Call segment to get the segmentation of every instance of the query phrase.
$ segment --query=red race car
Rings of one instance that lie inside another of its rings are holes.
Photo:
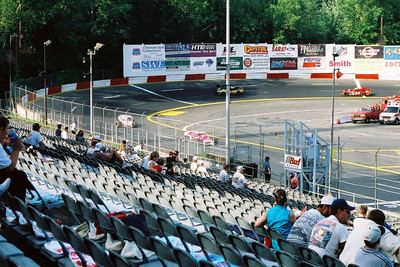
[[[341,91],[341,95],[346,96],[371,96],[372,94],[372,89],[363,87],[360,88],[346,89],[345,89]]]

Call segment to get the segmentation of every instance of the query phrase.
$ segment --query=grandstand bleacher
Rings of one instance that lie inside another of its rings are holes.
[[[141,168],[135,161],[127,167],[84,156],[89,144],[53,137],[52,130],[41,128],[47,150],[43,153],[21,152],[17,168],[26,172],[41,198],[38,204],[25,203],[19,199],[5,195],[1,201],[7,208],[1,221],[3,232],[10,236],[17,236],[16,246],[23,243],[26,250],[45,266],[103,266],[107,267],[134,266],[234,266],[339,266],[335,259],[323,258],[307,249],[301,249],[284,240],[278,240],[282,250],[278,252],[264,246],[264,238],[280,238],[278,233],[262,227],[254,227],[254,223],[261,214],[273,206],[274,198],[272,194],[278,187],[269,184],[251,183],[250,189],[238,189],[224,182],[218,181],[214,172],[199,177],[186,168],[180,175],[157,174]],[[0,235],[0,261],[6,266],[40,266]],[[285,188],[288,196],[288,206],[294,212],[317,207],[319,198]],[[22,122],[12,121],[13,125],[20,136],[28,135],[30,126]],[[396,228],[399,222],[391,218],[392,227]],[[89,228],[82,232],[78,226]]]

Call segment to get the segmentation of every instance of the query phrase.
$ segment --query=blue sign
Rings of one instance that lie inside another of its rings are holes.
[[[151,61],[142,61],[141,66],[143,70],[152,70],[161,69],[165,69],[165,61],[157,60],[153,60]]]
[[[400,46],[385,46],[384,49],[384,59],[387,60],[400,60]]]

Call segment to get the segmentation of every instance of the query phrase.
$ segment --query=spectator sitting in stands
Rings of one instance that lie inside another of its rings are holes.
[[[122,164],[123,162],[123,160],[115,148],[112,148],[111,151],[108,152],[104,151],[104,147],[102,143],[100,142],[95,145],[94,153],[95,151],[95,156],[98,160],[99,159],[112,163],[117,163]]]
[[[182,168],[186,169],[184,170],[186,171],[190,169],[190,163],[189,163],[187,158],[185,158],[183,159]]]
[[[155,169],[156,169],[158,173],[161,173],[163,169],[164,163],[164,159],[160,157],[156,162],[157,163],[154,168]]]
[[[238,166],[235,173],[234,174],[232,178],[232,186],[236,187],[234,188],[242,189],[247,187],[247,180],[244,175],[244,167],[242,166]]]
[[[229,183],[230,179],[230,176],[228,172],[230,168],[231,167],[227,164],[225,164],[219,174],[218,179],[220,181]]]
[[[174,163],[174,159],[171,155],[171,152],[169,155],[171,156],[167,157],[167,161],[165,165],[165,173],[170,175],[174,175],[175,174]]]
[[[10,192],[10,194],[19,198],[24,201],[27,189],[34,189],[33,186],[28,179],[26,174],[22,171],[16,169],[16,165],[19,157],[19,153],[25,149],[24,146],[19,138],[13,139],[11,144],[13,151],[10,156],[6,153],[2,145],[0,147],[0,183],[5,183],[9,177],[11,179],[8,191]],[[7,129],[9,125],[9,121],[6,117],[0,116],[0,139],[2,143],[7,134]],[[36,125],[33,129],[37,129]],[[4,186],[8,185],[6,183]]]
[[[146,155],[146,156],[142,158],[139,164],[139,166],[145,169],[148,169],[148,163],[150,159],[150,155]]]
[[[32,148],[39,150],[39,151],[43,151],[45,150],[45,146],[43,142],[43,138],[41,134],[40,133],[40,129],[41,127],[39,123],[33,123],[32,128],[32,132],[28,134],[28,135],[25,140],[25,144],[26,143],[30,145],[34,147]]]
[[[346,265],[355,261],[356,251],[364,246],[363,238],[366,234],[370,226],[385,226],[385,214],[381,210],[375,209],[370,211],[366,219],[360,219],[349,236],[343,251],[340,256],[340,260]],[[381,237],[379,244],[379,250],[388,256],[395,256],[399,259],[400,251],[400,241],[399,237],[395,236],[391,231],[384,227],[384,232]]]
[[[147,165],[147,169],[154,172],[158,172],[156,167],[157,163],[156,162],[159,158],[159,153],[155,151],[151,153],[149,157],[149,160]]]
[[[328,195],[323,197],[320,202],[316,209],[312,209],[307,211],[298,218],[294,224],[287,238],[287,240],[299,246],[304,247],[308,247],[311,234],[313,227],[320,221],[329,215],[330,207],[335,198],[332,196]]]
[[[98,142],[101,142],[101,140],[99,136],[93,136],[91,139],[90,147],[87,149],[86,154],[88,157],[95,158],[95,147]]]
[[[74,135],[76,134],[76,130],[77,124],[76,120],[72,120],[74,121],[70,124],[69,129],[70,129],[72,134]],[[65,128],[68,130],[68,127]]]
[[[61,133],[61,138],[67,140],[68,138],[68,127],[65,127],[63,131]]]
[[[198,167],[197,160],[198,162],[198,157],[196,156],[194,156],[190,165],[190,169],[192,173],[196,173]]]
[[[261,227],[266,225],[273,230],[280,234],[285,240],[289,234],[293,224],[296,219],[294,213],[286,208],[287,198],[286,193],[283,189],[279,189],[274,192],[274,194],[276,205],[263,214],[255,223],[255,227]],[[275,250],[280,250],[278,245],[277,240],[272,240],[272,245]]]
[[[83,130],[79,130],[75,138],[76,141],[79,142],[85,142],[84,133],[84,131]]]
[[[354,207],[349,206],[345,199],[337,199],[332,202],[330,216],[327,218],[320,221],[314,226],[310,239],[310,243],[309,248],[315,251],[322,257],[325,255],[328,255],[334,257],[338,257],[342,251],[345,246],[346,242],[348,238],[348,232],[346,226],[342,224],[348,223],[347,221],[351,211],[354,210]]]
[[[55,132],[55,136],[57,137],[61,137],[61,131],[62,133],[61,127],[62,129],[62,124],[58,124],[57,127],[56,131]]]
[[[142,143],[138,144],[138,145],[133,148],[135,149],[133,149],[136,154],[138,154],[143,151],[144,147],[144,145],[145,144]]]
[[[378,267],[376,266],[385,267],[393,267],[393,263],[388,258],[378,250],[379,244],[382,234],[386,230],[384,230],[383,226],[377,227],[379,226],[369,226],[363,238],[364,246],[355,251],[355,255],[354,260],[350,263],[356,264],[363,267]]]
[[[123,156],[127,155],[126,154],[127,145],[127,141],[125,140],[123,140],[119,147],[118,151],[120,155],[121,154]]]
[[[205,166],[205,162],[204,161],[200,161],[199,165],[196,171],[196,175],[201,176],[207,176],[208,174],[208,172]]]
[[[358,224],[364,222],[367,216],[368,207],[364,205],[360,205],[357,209],[358,215],[354,220],[353,223],[353,227],[357,227]]]

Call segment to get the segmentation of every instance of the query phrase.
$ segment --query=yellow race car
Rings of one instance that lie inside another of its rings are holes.
[[[235,86],[230,86],[230,94],[233,96],[240,95],[244,93],[244,89],[243,87]],[[222,85],[222,86],[218,84],[217,86],[217,90],[216,91],[217,95],[225,95],[226,93],[226,85]]]

